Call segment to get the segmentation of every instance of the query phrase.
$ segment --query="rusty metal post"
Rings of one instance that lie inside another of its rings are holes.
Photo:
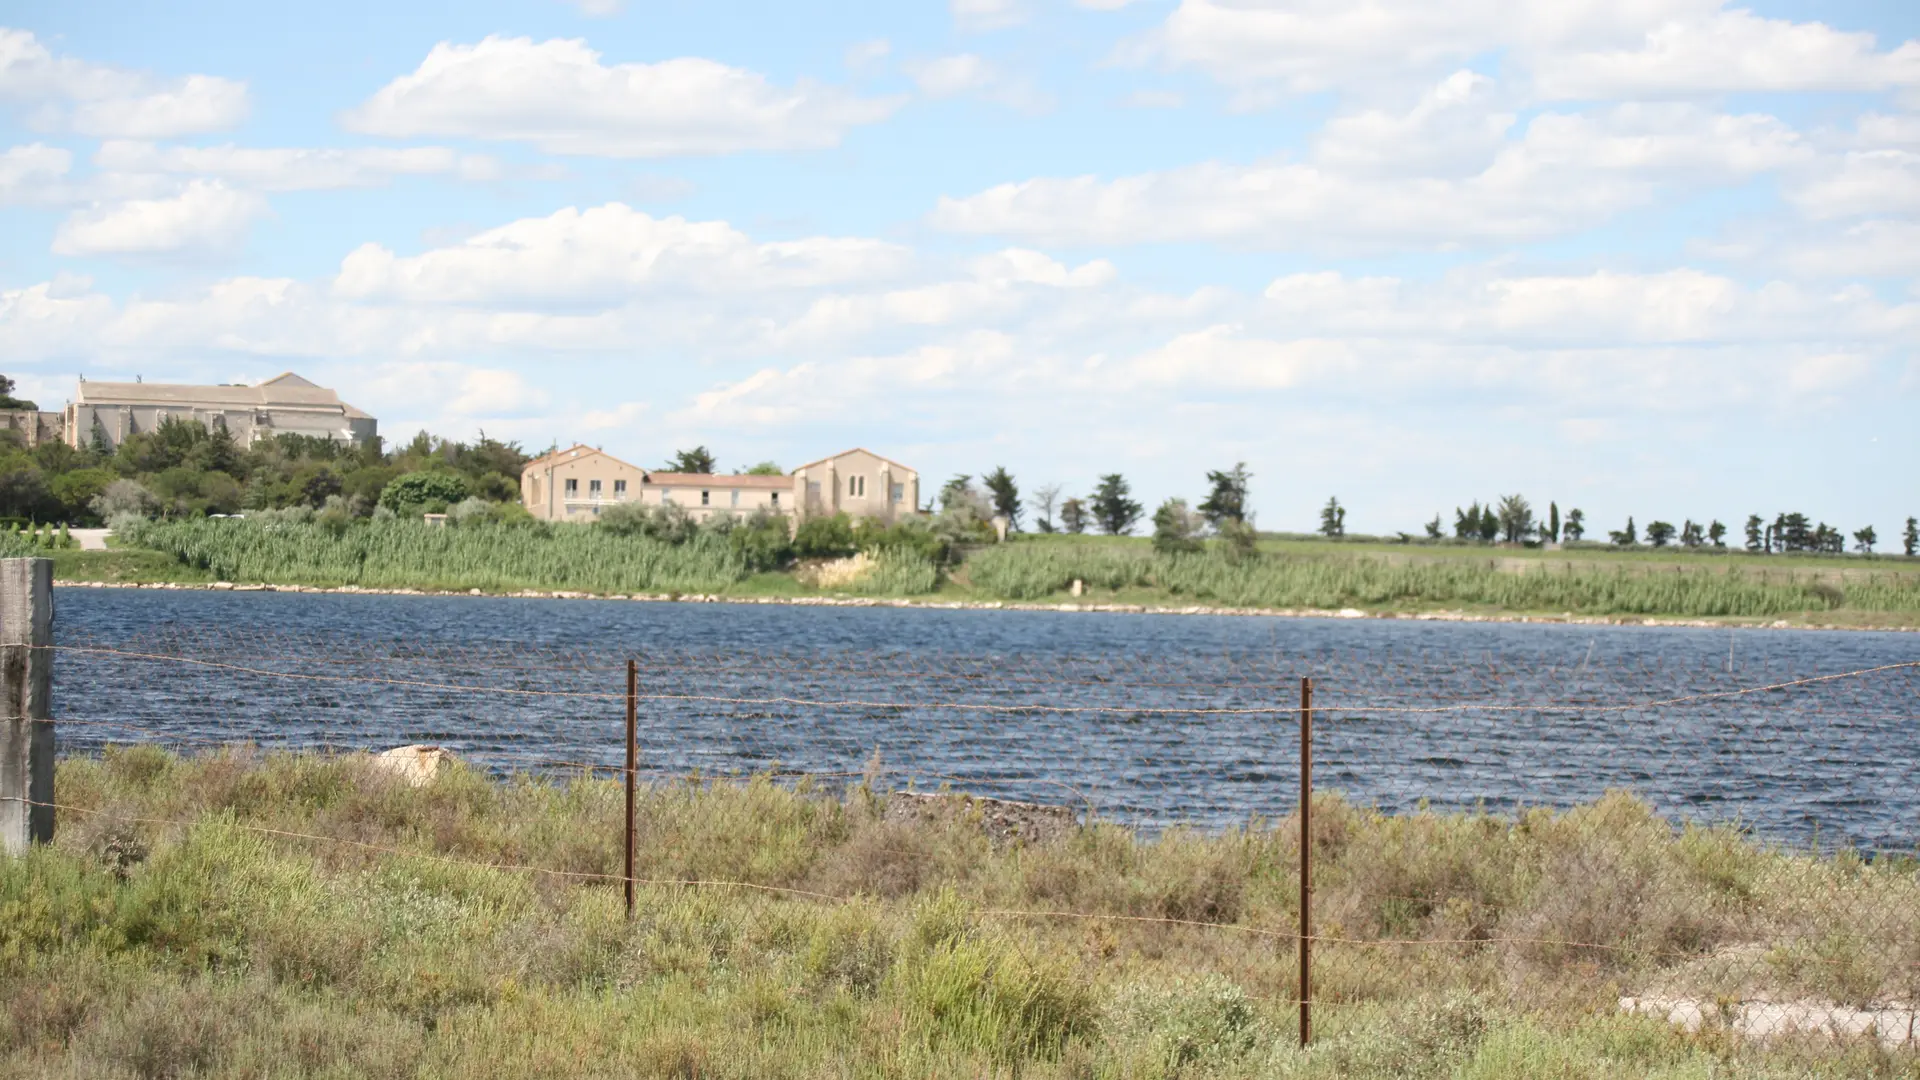
[[[1311,679],[1304,676],[1301,680],[1300,716],[1300,765],[1299,820],[1300,827],[1298,975],[1299,997],[1299,1042],[1303,1049],[1309,1045],[1311,1029],[1310,1011],[1311,991],[1311,804],[1312,782],[1312,726]]]
[[[627,663],[627,675],[625,705],[625,748],[626,752],[624,776],[625,801],[624,893],[626,919],[632,920],[635,907],[636,788],[637,758],[637,661],[630,658]]]

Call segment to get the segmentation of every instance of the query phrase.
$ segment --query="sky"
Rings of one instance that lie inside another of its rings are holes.
[[[11,0],[0,13],[0,368],[45,408],[68,401],[78,378],[250,383],[294,369],[378,417],[386,437],[489,434],[535,450],[585,441],[646,467],[704,443],[727,471],[771,459],[788,468],[858,445],[918,468],[926,485],[1004,464],[1023,484],[1085,494],[1103,473],[1122,472],[1142,502],[1205,496],[1205,473],[1245,461],[1262,528],[1310,530],[1329,496],[1347,505],[1350,532],[1391,533],[1508,493],[1585,510],[1592,531],[1656,519],[1728,522],[1790,510],[1891,540],[1920,498],[1920,5],[1893,0],[1729,4],[1714,0],[966,0],[822,5],[577,0],[292,4]]]

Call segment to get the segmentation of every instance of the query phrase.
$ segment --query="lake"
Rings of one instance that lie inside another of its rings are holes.
[[[1565,806],[1628,788],[1674,818],[1738,822],[1781,842],[1913,852],[1920,835],[1920,667],[1803,681],[1920,661],[1920,634],[714,604],[61,588],[56,593],[56,709],[62,753],[91,753],[112,742],[154,741],[190,750],[239,741],[267,747],[372,749],[435,742],[489,769],[567,772],[622,763],[626,658],[638,660],[640,759],[649,777],[793,771],[836,783],[876,770],[889,782],[1083,806],[1150,830],[1183,823],[1213,829],[1286,813],[1297,803],[1300,677],[1315,680],[1315,786],[1382,809]]]

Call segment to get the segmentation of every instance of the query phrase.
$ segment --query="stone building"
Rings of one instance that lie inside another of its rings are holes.
[[[242,447],[286,433],[346,442],[367,443],[377,436],[377,420],[340,399],[336,393],[289,372],[254,386],[81,381],[63,416],[67,444],[77,447],[90,445],[97,436],[112,450],[130,434],[155,431],[166,418],[199,422],[211,429],[225,427]]]
[[[802,519],[837,514],[891,521],[918,511],[920,494],[917,471],[866,450],[859,447],[797,468],[792,475]]]

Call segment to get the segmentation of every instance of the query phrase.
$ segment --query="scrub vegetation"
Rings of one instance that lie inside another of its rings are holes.
[[[1687,1034],[1657,1019],[1619,1013],[1623,993],[1866,1004],[1915,998],[1920,945],[1920,884],[1912,861],[1772,850],[1730,829],[1674,828],[1625,795],[1557,814],[1383,816],[1326,796],[1315,809],[1317,932],[1330,940],[1435,939],[1421,946],[1318,944],[1316,1045],[1301,1053],[1293,1032],[1296,823],[1261,822],[1213,836],[1178,830],[1147,838],[1097,821],[1045,843],[994,845],[968,813],[892,818],[871,782],[837,795],[760,779],[647,786],[640,797],[637,919],[623,919],[619,873],[622,795],[613,781],[494,778],[456,767],[420,789],[373,769],[369,758],[219,752],[189,758],[140,746],[60,763],[61,822],[54,846],[0,864],[0,1070],[11,1076],[214,1077],[1479,1077],[1914,1076],[1913,1055],[1866,1039],[1746,1041],[1723,1029]]]

